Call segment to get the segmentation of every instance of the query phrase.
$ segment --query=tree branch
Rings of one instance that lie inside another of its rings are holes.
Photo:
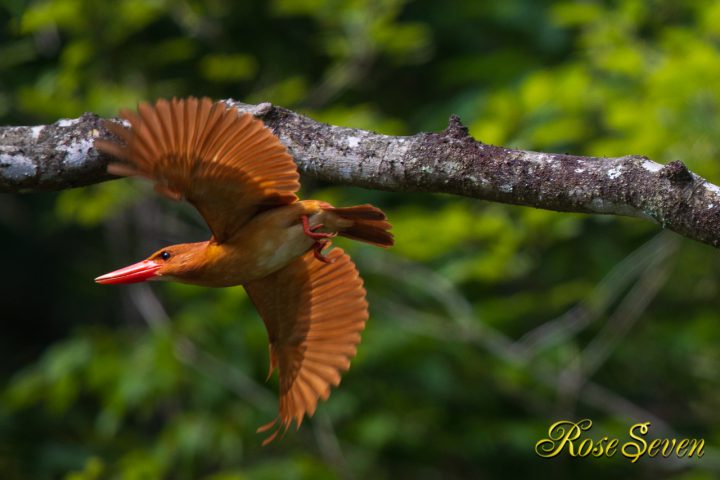
[[[443,192],[499,202],[559,211],[622,215],[649,219],[684,236],[718,247],[720,243],[720,188],[688,170],[682,162],[675,161],[663,166],[639,155],[610,158],[541,153],[493,146],[474,140],[456,116],[451,117],[447,130],[437,133],[421,133],[411,136],[389,136],[361,130],[327,125],[291,111],[268,104],[250,105],[227,99],[228,104],[262,118],[288,148],[295,158],[301,173],[332,183],[399,192]],[[105,172],[107,159],[92,148],[95,138],[109,136],[96,115],[86,114],[75,120],[61,120],[51,125],[31,127],[0,127],[0,193],[57,190],[96,183],[113,178]]]

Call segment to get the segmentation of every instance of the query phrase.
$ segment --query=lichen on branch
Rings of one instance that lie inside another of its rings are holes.
[[[357,129],[328,125],[286,109],[264,103],[256,106],[226,99],[227,104],[260,117],[287,147],[296,160],[301,173],[330,183],[401,192],[443,192],[497,202],[568,212],[622,215],[649,219],[684,236],[718,247],[720,243],[720,188],[691,172],[679,160],[664,166],[638,155],[611,158],[545,153],[512,149],[485,144],[472,138],[457,116],[451,117],[447,128],[441,132],[401,136],[390,136]],[[51,125],[27,127],[0,127],[0,192],[23,192],[57,190],[92,184],[114,178],[106,172],[107,159],[93,148],[94,139],[110,136],[96,115],[86,114],[76,119],[58,121]]]

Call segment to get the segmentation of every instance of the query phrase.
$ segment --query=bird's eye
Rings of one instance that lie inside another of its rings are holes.
[[[162,252],[161,252],[160,256],[162,259],[163,260],[168,260],[171,256],[169,252],[165,251],[164,251]]]

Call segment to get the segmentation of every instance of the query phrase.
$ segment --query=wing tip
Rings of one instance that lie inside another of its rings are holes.
[[[349,370],[368,317],[366,295],[362,280],[352,259],[342,248],[337,247],[328,253],[328,257],[339,260],[332,264],[317,262],[311,250],[288,266],[267,278],[245,286],[248,293],[265,321],[271,342],[271,372],[278,361],[280,392],[278,417],[258,430],[261,434],[276,426],[277,430],[266,438],[262,445],[267,445],[285,433],[293,423],[299,428],[306,416],[310,417],[316,412],[320,401],[326,401],[334,388],[341,384],[343,374]],[[294,285],[298,291],[303,292],[301,302],[310,302],[318,308],[301,316],[300,320],[281,330],[277,326],[282,319],[298,314],[286,309],[278,309],[272,299],[261,293],[273,290],[277,285]],[[291,344],[282,339],[293,338]],[[301,326],[301,331],[294,327],[295,323]],[[343,302],[348,304],[344,307],[337,309]],[[333,318],[332,311],[340,313]]]

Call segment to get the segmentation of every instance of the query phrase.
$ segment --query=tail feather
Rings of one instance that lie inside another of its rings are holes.
[[[338,234],[341,236],[386,248],[394,245],[394,237],[389,231],[392,227],[390,223],[386,221],[386,215],[378,208],[368,204],[358,206],[339,208],[325,208],[325,210],[333,213],[343,219],[352,221],[352,225],[339,230]]]
[[[386,216],[384,212],[375,206],[368,204],[358,205],[358,206],[338,208],[330,208],[329,210],[337,214],[343,218],[350,219],[379,220],[386,220]]]

